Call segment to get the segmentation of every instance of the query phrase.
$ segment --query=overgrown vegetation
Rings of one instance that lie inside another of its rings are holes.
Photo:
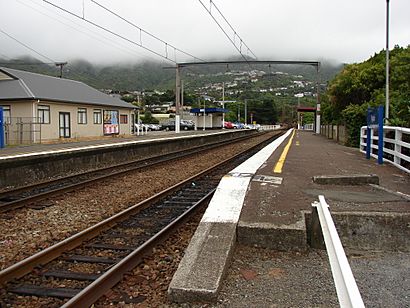
[[[386,75],[385,71],[386,59],[386,54],[384,50],[362,63],[346,65],[344,69],[330,82],[327,92],[322,98],[322,114],[323,122],[327,124],[345,124],[347,128],[347,133],[348,145],[353,146],[358,146],[359,142],[360,127],[366,124],[366,111],[368,106],[377,106],[385,104],[385,81]],[[406,48],[396,46],[390,53],[390,109],[388,121],[390,125],[410,127],[410,45]]]

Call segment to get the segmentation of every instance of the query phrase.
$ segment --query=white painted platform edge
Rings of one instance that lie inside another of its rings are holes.
[[[201,221],[201,222],[212,223],[237,223],[239,218],[250,181],[252,177],[260,167],[272,154],[290,134],[293,129],[290,129],[282,136],[273,141],[256,154],[231,171],[229,174],[223,177],[220,182]]]

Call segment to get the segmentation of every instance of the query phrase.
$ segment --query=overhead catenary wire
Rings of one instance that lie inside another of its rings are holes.
[[[113,44],[110,39],[99,33],[90,29],[85,28],[85,27],[62,15],[56,14],[59,18],[64,19],[70,23],[65,22],[40,10],[20,0],[17,0],[20,4],[29,8],[33,10],[42,15],[54,20],[59,23],[74,30],[83,34],[108,46],[108,45],[121,51],[128,54],[133,55],[138,54],[136,55],[142,56],[142,53],[128,48],[124,45],[119,43]],[[33,4],[37,5],[41,8],[50,12],[50,10],[36,2],[29,0]],[[151,59],[155,59],[151,56],[145,56]],[[88,31],[87,32],[80,29],[78,28],[82,28]],[[68,23],[73,24],[78,27],[75,27]]]
[[[231,29],[234,33],[234,37],[237,36],[240,40],[240,41],[254,57],[256,60],[257,58],[257,57],[243,40],[236,31],[233,27],[225,17],[223,14],[212,0],[210,0],[210,4],[214,6],[215,8],[219,13]]]
[[[94,22],[88,19],[78,15],[70,11],[51,2],[46,0],[42,0],[46,3],[60,10],[69,14],[90,24],[117,37],[118,37],[130,43],[140,47],[160,57],[176,64],[177,62],[171,59],[166,57],[158,52],[155,51],[124,36],[113,31]]]
[[[0,28],[0,32],[1,32],[8,37],[16,42],[30,50],[38,55],[51,62],[55,63],[57,62],[47,56],[35,50],[29,46],[25,44],[16,38],[6,32]],[[42,60],[41,62],[43,62]]]
[[[241,48],[238,48],[238,47],[234,41],[229,35],[223,27],[218,21],[213,14],[211,10],[212,5],[214,6],[221,15],[226,22],[227,22],[226,18],[223,15],[213,2],[214,1],[210,0],[210,8],[208,9],[204,3],[203,4],[202,0],[198,0],[205,9],[213,19],[218,26],[228,39],[234,46],[239,53],[245,61],[249,61],[248,60],[242,52]],[[228,23],[231,28],[234,32],[234,37],[236,36],[240,39],[240,44],[244,43],[245,44],[238,34],[229,23]],[[250,49],[251,48],[247,47],[249,51],[251,51],[253,55],[257,58],[254,54]]]
[[[141,36],[142,32],[153,38],[157,40],[165,45],[165,49],[168,46],[181,53],[200,61],[206,61],[204,60],[199,58],[174,46],[156,36],[149,32],[143,29],[132,22],[123,17],[122,16],[106,7],[94,0],[90,1],[94,3],[103,9],[115,16],[132,26],[136,28],[140,31],[140,41],[142,45],[142,41]],[[168,54],[166,51],[166,56],[167,58]]]
[[[29,63],[19,62],[15,63],[11,62],[5,63],[0,63],[0,64],[5,65],[54,65],[58,63],[49,57],[45,55],[40,53],[32,48],[26,44],[15,38],[1,29],[0,28],[0,32],[1,32],[11,39],[12,39],[20,44],[38,55],[42,56],[43,58],[47,59],[52,62],[44,62],[39,59],[35,57],[33,58],[39,61],[38,63]],[[74,74],[81,78],[81,74],[73,72],[75,73]],[[93,81],[97,81],[96,79],[92,77]]]

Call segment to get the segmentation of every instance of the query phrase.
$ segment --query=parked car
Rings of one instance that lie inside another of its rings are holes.
[[[235,129],[241,129],[245,128],[244,124],[239,122],[234,122],[236,123],[233,123]]]
[[[255,129],[254,125],[252,124],[245,124],[244,127],[246,129]]]
[[[234,127],[233,123],[228,121],[225,121],[224,124],[224,128],[227,129],[233,129]]]
[[[180,129],[183,130],[193,130],[195,127],[195,125],[189,121],[181,120],[180,123]],[[171,120],[162,124],[162,129],[167,131],[174,130],[175,130],[175,120]]]
[[[157,124],[147,124],[148,128],[148,130],[153,131],[159,131],[161,129],[161,125]]]

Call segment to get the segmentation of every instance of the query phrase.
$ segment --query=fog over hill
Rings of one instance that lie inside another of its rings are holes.
[[[84,82],[93,87],[100,89],[111,89],[116,91],[149,90],[156,89],[160,90],[173,89],[175,85],[175,72],[169,65],[162,62],[146,61],[147,62],[98,65],[79,59],[70,62],[63,67],[63,78],[67,78]],[[306,80],[317,81],[316,69],[310,66],[296,65],[251,65],[242,64],[240,65],[221,65],[192,67],[184,69],[182,77],[187,84],[193,79],[197,79],[201,77],[206,77],[203,82],[209,82],[216,73],[225,73],[229,71],[241,71],[260,70],[265,72],[269,75],[278,72],[282,72],[294,75],[302,75]],[[10,60],[0,59],[0,66],[33,72],[53,76],[59,76],[61,70],[53,64],[45,64],[29,56]],[[336,75],[342,68],[344,64],[323,60],[321,63],[320,82],[326,83]],[[228,60],[232,61],[241,59],[233,57]]]

